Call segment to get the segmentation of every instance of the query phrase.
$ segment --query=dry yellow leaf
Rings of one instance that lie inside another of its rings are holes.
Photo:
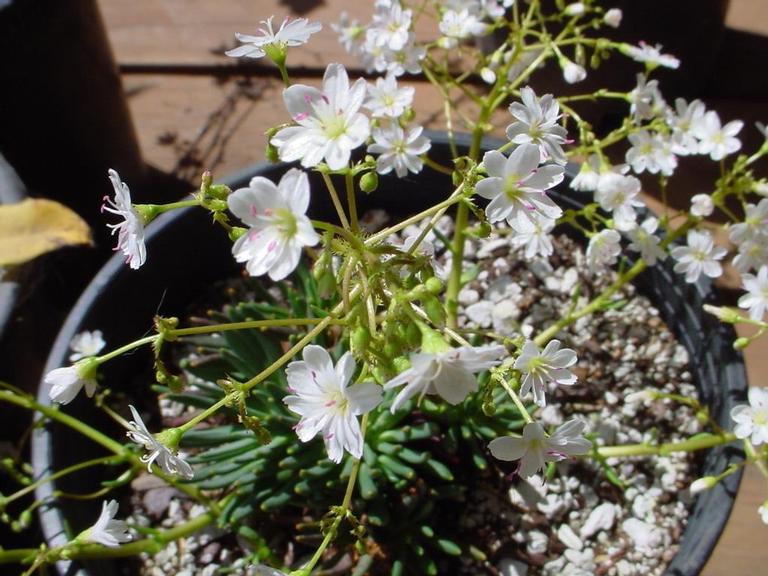
[[[0,266],[21,264],[45,253],[67,246],[87,244],[92,243],[89,227],[75,212],[58,202],[42,199],[27,199],[19,203],[0,206]]]

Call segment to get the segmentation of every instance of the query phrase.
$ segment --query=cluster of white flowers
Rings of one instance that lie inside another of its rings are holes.
[[[413,10],[402,7],[398,0],[376,0],[372,20],[366,26],[350,19],[346,13],[342,13],[339,23],[331,26],[339,35],[340,41],[346,50],[357,57],[369,72],[388,73],[398,76],[408,73],[414,74],[422,71],[420,63],[426,54],[425,48],[416,43],[412,25]]]
[[[410,109],[415,91],[413,87],[399,87],[396,76],[391,72],[386,77],[377,79],[375,84],[367,84],[368,97],[363,105],[371,111],[372,116],[378,119],[378,125],[372,131],[373,142],[367,149],[369,153],[377,155],[377,173],[386,174],[394,171],[398,177],[403,178],[409,173],[419,173],[424,165],[420,157],[431,148],[430,140],[422,134],[423,128],[418,125],[408,125],[403,118],[404,113]]]
[[[489,223],[506,221],[516,233],[513,237],[514,246],[525,246],[525,256],[531,258],[538,254],[551,254],[552,246],[547,236],[562,213],[562,209],[545,193],[564,180],[565,155],[562,146],[565,142],[566,131],[558,122],[560,115],[558,102],[549,93],[539,99],[531,87],[524,87],[521,91],[522,103],[517,102],[510,104],[509,111],[516,120],[507,127],[506,133],[511,143],[516,145],[508,157],[496,150],[485,153],[482,164],[487,176],[476,184],[476,194],[491,201],[485,210]]]

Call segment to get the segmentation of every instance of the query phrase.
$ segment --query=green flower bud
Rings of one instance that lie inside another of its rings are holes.
[[[373,192],[377,189],[378,185],[378,174],[373,171],[365,173],[361,177],[359,183],[360,189],[364,192],[368,194]]]
[[[405,332],[405,339],[406,343],[410,346],[416,346],[419,344],[421,337],[421,331],[416,323],[410,321],[407,325]]]
[[[218,200],[226,200],[228,195],[229,196],[233,191],[227,186],[223,184],[214,184],[213,186],[209,186],[207,191],[209,196]],[[226,204],[224,204],[224,208],[226,208]]]
[[[478,237],[482,238],[486,238],[490,236],[492,231],[492,226],[488,221],[484,221],[479,224],[478,230]]]
[[[733,344],[733,348],[736,350],[741,350],[745,348],[751,343],[751,338],[741,337],[736,340],[735,340]]]
[[[367,327],[360,325],[353,330],[350,339],[350,343],[353,353],[358,354],[362,354],[367,348],[370,341],[370,333]]]
[[[280,161],[278,150],[275,146],[268,141],[265,152],[265,156],[269,162],[276,163]]]
[[[428,292],[434,295],[438,295],[442,291],[443,287],[443,283],[439,279],[435,277],[431,277],[426,281],[424,285]]]
[[[431,296],[422,298],[422,304],[425,312],[432,323],[437,326],[442,326],[445,324],[446,314],[443,304],[434,296]]]
[[[710,476],[706,476],[696,480],[690,485],[689,490],[692,495],[694,495],[708,490],[712,488],[717,485],[718,481],[717,477]]]

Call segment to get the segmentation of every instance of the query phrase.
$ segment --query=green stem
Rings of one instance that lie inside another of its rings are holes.
[[[64,558],[76,560],[80,559],[117,558],[137,555],[141,553],[155,554],[162,550],[164,546],[170,542],[187,536],[211,524],[216,517],[208,511],[179,526],[153,534],[151,538],[147,538],[128,543],[117,547],[107,547],[96,544],[70,544],[52,549],[44,553],[47,564]],[[39,549],[15,549],[13,550],[0,550],[0,564],[19,563],[41,554]]]
[[[0,391],[0,401],[5,401],[27,409],[36,411],[49,418],[57,421],[79,432],[84,436],[90,439],[118,455],[123,455],[126,451],[123,445],[77,419],[61,411],[57,408],[42,405],[30,397],[26,396],[19,396],[7,391]]]
[[[434,170],[447,175],[452,175],[453,171],[450,167],[440,164],[432,159],[428,155],[422,156],[422,160],[426,166],[430,167]]]
[[[103,363],[116,357],[126,352],[147,344],[150,344],[159,338],[159,335],[152,335],[137,340],[97,357],[99,364]]]
[[[23,496],[37,489],[37,487],[72,473],[90,467],[102,464],[125,462],[126,457],[122,455],[117,458],[113,455],[108,456],[96,458],[75,464],[60,470],[50,475],[40,479],[18,491],[4,498],[2,502],[6,505]]]
[[[243,384],[240,388],[243,392],[246,392],[269,377],[297,354],[318,335],[336,320],[336,316],[344,310],[340,303],[329,315],[325,317],[291,348],[264,370]],[[229,395],[225,395],[219,401],[202,411],[185,423],[176,429],[183,434],[208,418],[220,409],[230,403],[231,399]],[[350,301],[360,295],[361,290],[358,284],[350,295]]]
[[[411,217],[404,220],[397,224],[382,230],[366,239],[365,244],[368,245],[375,244],[386,239],[393,234],[413,224],[417,224],[422,220],[460,201],[461,199],[461,194],[464,184],[462,183],[449,198]]]
[[[156,207],[158,214],[182,208],[198,206],[199,202],[196,198],[191,200],[187,200],[158,205],[152,205]]]
[[[347,172],[345,176],[345,182],[347,201],[351,222],[351,229],[353,233],[357,233],[359,230],[358,215],[357,211],[353,177],[352,172]]]
[[[497,380],[507,392],[508,394],[515,404],[526,423],[533,423],[534,421],[530,414],[517,393],[509,384],[505,377],[499,376]]]
[[[320,323],[322,318],[290,318],[288,319],[276,319],[247,321],[200,326],[169,330],[167,334],[172,337],[179,337],[219,332],[260,328],[283,327],[313,325]],[[332,324],[343,324],[342,320],[333,320]]]
[[[336,518],[326,534],[320,545],[308,563],[302,568],[300,573],[308,576],[319,561],[330,543],[336,535],[338,528],[346,513],[351,508],[351,501],[359,469],[361,465],[362,459],[356,459],[349,478],[347,484],[344,497]],[[368,414],[364,414],[361,423],[361,431],[364,438],[367,426]]]
[[[676,452],[690,452],[710,448],[728,443],[736,440],[736,436],[731,433],[716,435],[707,435],[700,438],[694,438],[679,442],[656,445],[640,444],[598,447],[597,451],[599,455],[606,458],[615,457],[658,455],[664,456]]]
[[[638,260],[632,267],[621,275],[616,281],[597,297],[580,310],[570,313],[563,317],[554,324],[539,334],[534,340],[537,346],[542,347],[559,332],[579,319],[592,313],[599,309],[607,303],[609,298],[644,270],[647,266],[643,260]]]
[[[458,206],[455,221],[454,234],[451,251],[453,255],[451,265],[451,269],[445,294],[446,301],[447,323],[448,326],[455,329],[458,325],[458,294],[461,288],[461,277],[463,269],[463,258],[465,243],[465,232],[468,222],[469,209],[466,203],[462,202]]]
[[[340,221],[343,228],[348,230],[350,229],[350,225],[345,213],[337,192],[330,176],[325,172],[321,172],[321,175],[326,185]]]

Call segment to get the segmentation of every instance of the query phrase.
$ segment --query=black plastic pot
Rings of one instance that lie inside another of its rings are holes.
[[[24,186],[12,166],[0,154],[0,205],[5,204],[12,204],[20,202],[26,197],[26,191]],[[6,325],[9,320],[18,296],[18,283],[14,281],[0,279],[0,342],[2,342],[2,337]]]
[[[203,296],[214,281],[239,272],[231,256],[231,244],[220,229],[214,229],[204,211],[188,209],[164,215],[147,230],[147,262],[138,272],[128,269],[119,255],[111,259],[97,275],[76,304],[58,336],[47,363],[46,371],[66,364],[72,337],[82,330],[102,329],[109,346],[122,344],[150,331],[153,314],[172,315],[183,313],[189,303]],[[690,354],[692,372],[703,400],[723,427],[730,427],[729,411],[738,402],[745,402],[747,385],[742,357],[732,350],[733,330],[702,311],[702,303],[715,301],[711,283],[705,279],[694,285],[685,284],[672,270],[672,262],[648,270],[639,277],[635,285],[652,300]],[[693,576],[700,572],[715,545],[729,515],[740,480],[740,474],[733,474],[715,488],[698,496],[678,552],[666,573],[670,575]],[[449,178],[426,169],[422,174],[404,179],[382,178],[377,192],[359,199],[360,209],[379,207],[396,216],[415,212],[430,205],[436,195],[444,197],[453,189]],[[72,436],[51,423],[36,430],[33,440],[33,463],[37,478],[87,456],[85,441],[72,442]],[[99,503],[61,501],[41,509],[40,518],[49,546],[60,545],[97,518]],[[104,378],[111,388],[139,396],[145,394],[151,381],[151,360],[146,350],[114,361],[104,367]],[[718,474],[731,463],[744,460],[742,452],[731,447],[712,449],[706,457],[704,474]],[[241,187],[257,174],[276,180],[287,169],[286,165],[258,164],[228,179],[229,186]],[[562,208],[577,208],[590,198],[586,195],[575,194],[565,187],[551,195]],[[89,422],[96,419],[90,401],[82,395],[66,407],[66,411]],[[434,157],[448,161],[449,152],[445,135],[432,133]],[[90,574],[113,574],[120,571],[120,565],[105,563],[87,564]],[[330,209],[319,192],[314,194],[311,209],[315,214],[328,217]],[[72,489],[63,481],[40,486],[36,498],[49,498],[55,489]],[[78,479],[77,492],[85,491],[98,485],[97,478]],[[77,573],[75,567],[63,562],[58,566],[61,574]],[[46,385],[40,385],[39,402],[49,403]],[[312,175],[312,190],[322,190],[322,183]]]

